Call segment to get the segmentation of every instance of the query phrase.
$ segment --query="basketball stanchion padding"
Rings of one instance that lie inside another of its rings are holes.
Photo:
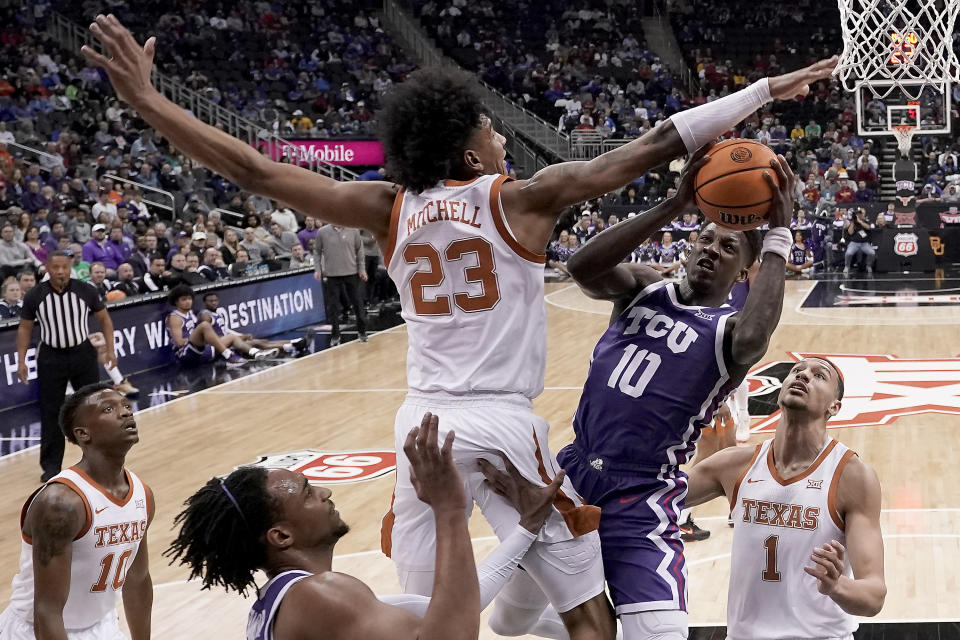
[[[763,144],[750,139],[733,139],[717,144],[709,153],[710,160],[698,173],[695,179],[696,204],[708,219],[730,229],[741,230],[753,229],[762,225],[769,211],[774,194],[763,176],[764,172],[769,173],[776,184],[780,184],[777,175],[770,163],[776,156],[773,151]]]

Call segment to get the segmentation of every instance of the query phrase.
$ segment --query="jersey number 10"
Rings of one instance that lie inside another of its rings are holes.
[[[90,589],[92,593],[97,593],[106,591],[115,555],[112,553],[104,557],[101,561],[102,571],[97,583],[93,585]],[[117,561],[115,573],[112,583],[113,590],[120,590],[125,581],[126,573],[128,569],[128,561],[132,553],[131,548],[123,552],[119,557]]]
[[[616,389],[634,398],[640,397],[655,374],[661,363],[661,356],[646,349],[637,351],[637,345],[631,344],[624,348],[624,354],[608,380],[608,387]],[[645,367],[638,377],[637,373],[641,366]]]
[[[415,313],[422,316],[452,315],[450,295],[439,295],[427,300],[425,288],[441,286],[446,276],[444,270],[444,257],[448,266],[470,254],[476,254],[476,265],[463,267],[465,282],[481,284],[482,293],[478,295],[461,292],[453,293],[453,301],[457,307],[468,313],[493,309],[500,300],[500,295],[492,244],[482,237],[470,237],[452,241],[441,254],[431,243],[419,243],[407,245],[402,254],[406,264],[417,264],[422,260],[427,262],[428,269],[417,271],[409,280]]]

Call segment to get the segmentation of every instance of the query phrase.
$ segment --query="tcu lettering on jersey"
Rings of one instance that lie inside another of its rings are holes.
[[[673,353],[683,353],[699,338],[699,334],[682,321],[675,321],[668,316],[643,306],[638,306],[631,309],[627,315],[631,322],[626,327],[623,332],[624,336],[633,335],[639,332],[642,326],[645,334],[652,338],[662,338],[666,335],[666,344]]]

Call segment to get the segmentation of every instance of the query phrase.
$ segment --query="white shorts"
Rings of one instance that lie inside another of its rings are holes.
[[[395,424],[395,446],[398,454],[395,492],[390,512],[384,517],[381,540],[384,553],[392,558],[400,571],[433,571],[436,543],[433,513],[430,507],[418,499],[410,481],[409,463],[401,449],[411,428],[420,424],[424,413],[429,411],[439,417],[440,442],[451,428],[456,434],[453,452],[468,500],[465,517],[469,517],[475,503],[502,541],[519,522],[519,515],[512,505],[486,485],[476,460],[483,457],[503,470],[502,452],[529,482],[543,486],[561,470],[547,443],[549,424],[533,412],[530,401],[520,396],[455,396],[447,394],[410,394],[398,411]],[[585,504],[566,479],[551,514],[520,566],[534,578],[557,609],[564,612],[603,592],[604,582],[598,533],[599,509]]]
[[[92,626],[81,629],[67,630],[67,640],[127,640],[126,636],[120,631],[117,611],[110,611],[98,622]],[[8,608],[0,614],[0,640],[35,640],[36,636],[32,620],[26,620],[21,613]]]

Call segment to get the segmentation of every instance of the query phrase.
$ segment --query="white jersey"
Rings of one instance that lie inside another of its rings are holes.
[[[100,623],[111,611],[116,616],[116,603],[127,573],[135,558],[149,521],[148,506],[150,489],[132,472],[125,471],[130,488],[124,499],[116,499],[76,466],[61,472],[28,499],[21,512],[21,527],[31,504],[37,495],[52,483],[64,484],[83,498],[87,515],[84,527],[72,543],[71,573],[69,594],[63,610],[64,627],[69,631],[88,628]],[[13,578],[11,599],[8,612],[32,623],[34,597],[33,550],[31,540],[22,533],[22,546],[18,574]]]
[[[859,627],[854,617],[846,613],[830,598],[819,593],[816,580],[802,569],[815,564],[809,559],[814,548],[836,540],[845,545],[844,524],[835,504],[837,488],[844,467],[855,453],[836,440],[828,439],[819,455],[807,470],[789,479],[783,479],[775,469],[772,439],[760,444],[750,464],[737,481],[731,501],[734,532],[727,616],[727,631],[729,639],[828,639],[848,637]],[[848,562],[844,574],[852,576]]]
[[[399,291],[408,334],[407,378],[410,389],[421,392],[472,393],[511,393],[533,398],[542,392],[545,367],[546,321],[543,272],[545,256],[528,251],[513,237],[500,203],[500,187],[509,177],[486,174],[468,182],[448,181],[417,194],[401,191],[393,208],[389,243],[385,256],[388,272]]]

